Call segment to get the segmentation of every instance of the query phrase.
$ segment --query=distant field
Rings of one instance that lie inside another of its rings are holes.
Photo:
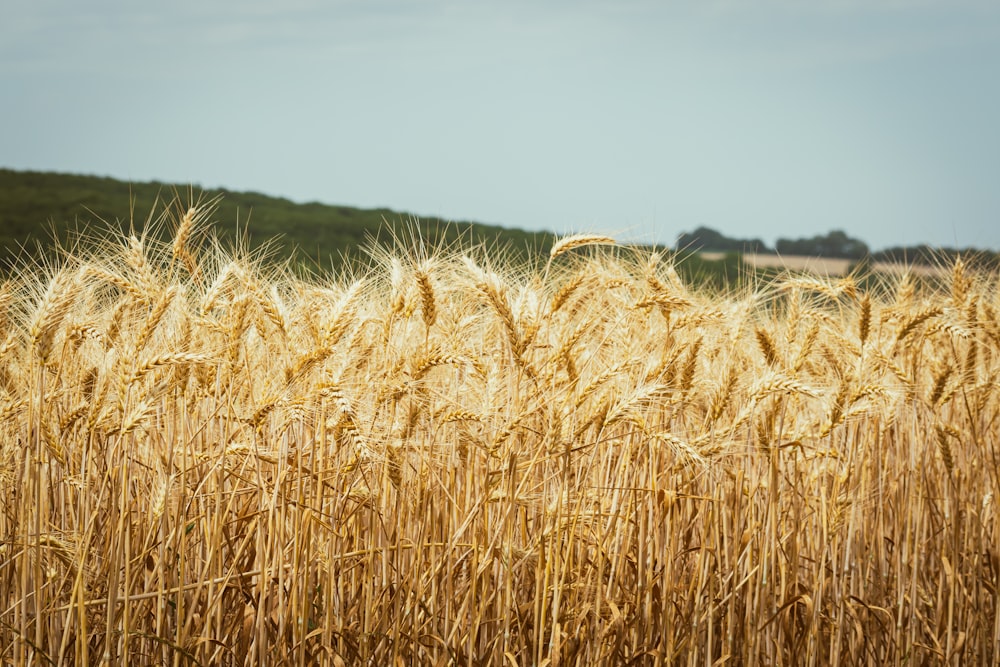
[[[816,257],[749,254],[744,256],[745,261],[758,268],[784,268],[797,271],[807,271],[822,275],[843,275],[849,272],[851,264],[856,263],[852,260]]]
[[[785,256],[773,254],[745,254],[742,259],[756,268],[783,268],[794,271],[806,271],[820,275],[839,276],[847,274],[856,260],[801,256]],[[935,275],[948,270],[935,267],[912,265],[908,266],[896,263],[878,262],[872,265],[875,271],[900,275],[908,268],[914,275]],[[725,257],[726,253],[720,252],[702,252],[701,257],[707,260],[719,260]]]

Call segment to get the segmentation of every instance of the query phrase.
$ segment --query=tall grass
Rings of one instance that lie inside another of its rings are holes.
[[[865,292],[853,281],[789,277],[725,294],[701,294],[656,256],[584,245],[611,240],[576,236],[554,249],[544,270],[512,265],[501,256],[472,248],[375,253],[370,268],[352,275],[304,278],[204,242],[203,209],[179,215],[176,242],[163,246],[135,236],[63,256],[0,287],[0,658],[2,664],[698,664],[997,664],[1000,659],[998,484],[1000,333],[996,276],[974,275],[957,262],[947,285],[926,289],[896,276]]]

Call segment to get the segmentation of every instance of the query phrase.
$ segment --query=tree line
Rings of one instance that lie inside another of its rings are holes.
[[[677,238],[675,249],[680,252],[724,252],[792,255],[911,264],[946,264],[951,260],[960,256],[969,263],[996,266],[998,261],[998,253],[974,248],[964,248],[932,247],[925,244],[910,246],[896,246],[873,252],[864,241],[851,237],[841,230],[834,230],[826,234],[795,239],[779,238],[773,248],[758,238],[745,239],[728,237],[713,229],[705,227],[699,227],[692,232],[683,232]]]

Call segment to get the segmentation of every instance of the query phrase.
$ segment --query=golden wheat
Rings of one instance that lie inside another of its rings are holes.
[[[553,245],[550,251],[550,257],[555,258],[574,249],[590,245],[613,245],[617,242],[612,238],[608,236],[600,235],[582,234],[562,238]]]
[[[772,664],[998,664],[1000,645],[996,448],[1000,438],[1000,349],[995,278],[956,262],[949,280],[923,284],[911,275],[837,281],[792,275],[722,295],[685,284],[662,256],[609,250],[572,254],[571,249],[614,241],[600,236],[571,236],[556,243],[542,272],[472,248],[425,253],[404,245],[377,255],[366,274],[301,279],[237,250],[198,251],[211,206],[180,207],[172,244],[135,236],[62,257],[3,284],[0,364],[0,664]]]

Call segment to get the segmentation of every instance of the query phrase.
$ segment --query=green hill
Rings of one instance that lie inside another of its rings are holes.
[[[386,209],[364,209],[315,203],[299,203],[254,192],[238,192],[156,182],[130,183],[103,177],[0,169],[0,265],[6,268],[19,257],[39,255],[39,247],[50,248],[54,236],[65,241],[69,231],[90,228],[99,233],[115,227],[128,231],[133,225],[137,233],[168,210],[184,212],[193,199],[205,202],[221,195],[212,217],[214,233],[223,238],[244,235],[252,248],[280,236],[273,248],[278,259],[295,252],[300,261],[325,267],[338,266],[343,257],[357,257],[366,240],[377,236],[381,242],[388,243],[393,234],[416,222],[423,237],[433,243],[454,241],[460,237],[490,244],[498,243],[514,252],[547,251],[552,242],[552,235],[466,222],[446,223],[436,217],[417,220],[411,215]],[[169,236],[169,224],[160,223],[159,230]]]
[[[51,251],[54,236],[64,245],[74,232],[89,230],[93,236],[106,236],[109,230],[147,232],[171,239],[171,223],[181,217],[192,201],[217,202],[209,223],[214,236],[235,241],[237,234],[252,248],[269,242],[273,258],[279,260],[294,256],[300,264],[326,269],[342,267],[344,258],[363,259],[362,249],[371,238],[390,246],[394,234],[410,239],[414,224],[431,247],[459,241],[503,247],[508,253],[536,259],[548,254],[554,235],[469,222],[446,222],[436,218],[416,219],[413,215],[384,208],[365,209],[316,203],[298,203],[262,194],[157,182],[129,183],[111,178],[48,172],[23,171],[0,168],[0,274]],[[676,252],[678,274],[689,283],[719,289],[734,285],[748,272],[738,252],[717,260],[704,258],[694,251]],[[665,260],[674,253],[663,248]]]

